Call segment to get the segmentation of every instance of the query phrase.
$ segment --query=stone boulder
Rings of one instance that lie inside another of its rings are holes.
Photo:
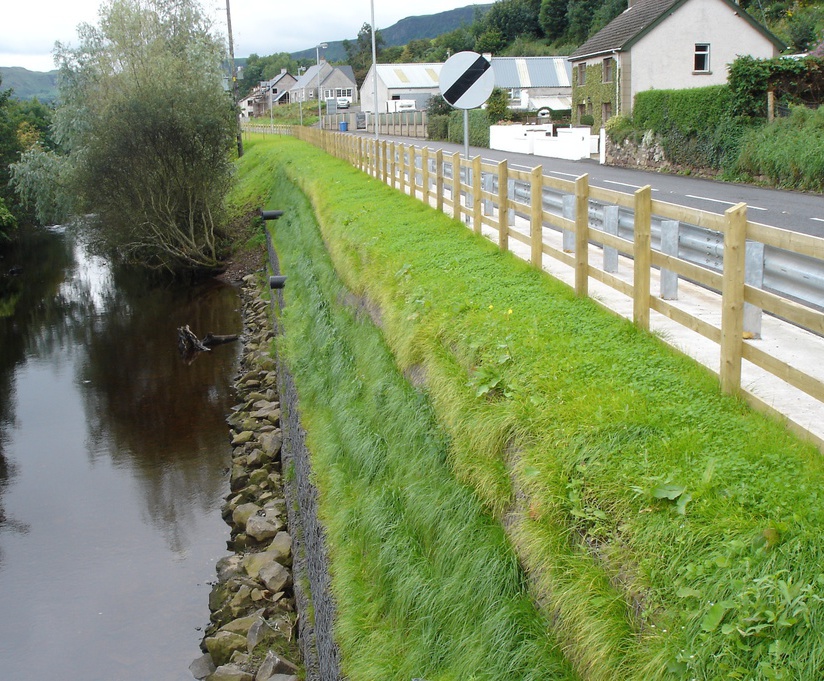
[[[246,637],[235,633],[224,631],[220,631],[211,637],[207,637],[203,642],[214,663],[219,667],[228,663],[232,655],[236,651],[240,651],[244,652],[247,648],[247,642]]]
[[[254,676],[250,673],[233,664],[226,664],[217,668],[213,674],[206,679],[206,681],[254,681]]]
[[[255,677],[255,681],[268,681],[275,675],[293,675],[298,671],[298,667],[294,664],[271,650],[267,652],[266,656],[261,664]]]

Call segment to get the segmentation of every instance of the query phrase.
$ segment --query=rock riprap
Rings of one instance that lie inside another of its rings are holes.
[[[229,547],[234,553],[219,560],[216,567],[217,578],[209,597],[211,620],[201,645],[204,654],[193,662],[189,668],[195,678],[210,681],[298,681],[299,646],[296,637],[297,626],[292,569],[292,541],[287,529],[287,516],[282,484],[280,456],[282,441],[276,370],[269,351],[273,336],[266,301],[261,298],[262,280],[258,275],[249,275],[243,279],[244,343],[241,371],[235,388],[241,401],[228,419],[232,456],[229,491],[221,515],[231,528]]]

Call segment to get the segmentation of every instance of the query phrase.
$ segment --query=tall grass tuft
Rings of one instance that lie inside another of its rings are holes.
[[[320,497],[320,512],[328,533],[334,594],[339,609],[335,629],[346,677],[353,680],[466,679],[574,679],[542,617],[530,602],[518,562],[498,524],[487,514],[471,490],[454,479],[447,464],[447,442],[428,401],[403,379],[379,331],[339,281],[324,247],[310,206],[281,170],[272,178],[276,188],[270,202],[287,213],[273,228],[282,269],[289,277],[283,323],[285,331],[284,350],[295,377]]]

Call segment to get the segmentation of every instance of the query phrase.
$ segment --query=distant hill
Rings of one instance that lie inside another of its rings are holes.
[[[385,41],[387,47],[405,45],[412,40],[427,39],[432,39],[456,29],[463,25],[470,25],[475,18],[475,11],[486,12],[493,4],[479,4],[464,7],[429,15],[407,17],[387,28],[378,28]],[[327,61],[337,61],[344,60],[347,56],[343,46],[343,41],[330,41],[324,53]],[[294,59],[307,58],[316,59],[316,53],[315,46],[289,55]],[[357,36],[353,36],[350,40],[355,40]]]
[[[11,88],[14,90],[13,96],[19,100],[30,100],[36,98],[44,103],[50,103],[55,101],[58,93],[57,86],[57,71],[43,72],[31,71],[21,67],[0,67],[0,76],[2,80],[0,87],[4,90]]]

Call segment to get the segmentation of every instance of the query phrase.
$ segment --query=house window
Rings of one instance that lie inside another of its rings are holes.
[[[508,92],[509,100],[512,101],[520,101],[521,97],[521,88],[510,88]]]
[[[699,73],[710,73],[710,44],[695,44],[694,63],[694,72]]]
[[[578,64],[578,85],[585,85],[586,68],[586,64]]]
[[[606,122],[608,120],[612,117],[612,102],[602,102],[602,114],[601,118],[602,122]]]
[[[582,103],[578,105],[578,121],[580,122],[582,117],[586,114],[586,104]]]
[[[602,83],[611,83],[613,80],[613,66],[614,60],[611,58],[607,58],[603,60],[602,79]]]

